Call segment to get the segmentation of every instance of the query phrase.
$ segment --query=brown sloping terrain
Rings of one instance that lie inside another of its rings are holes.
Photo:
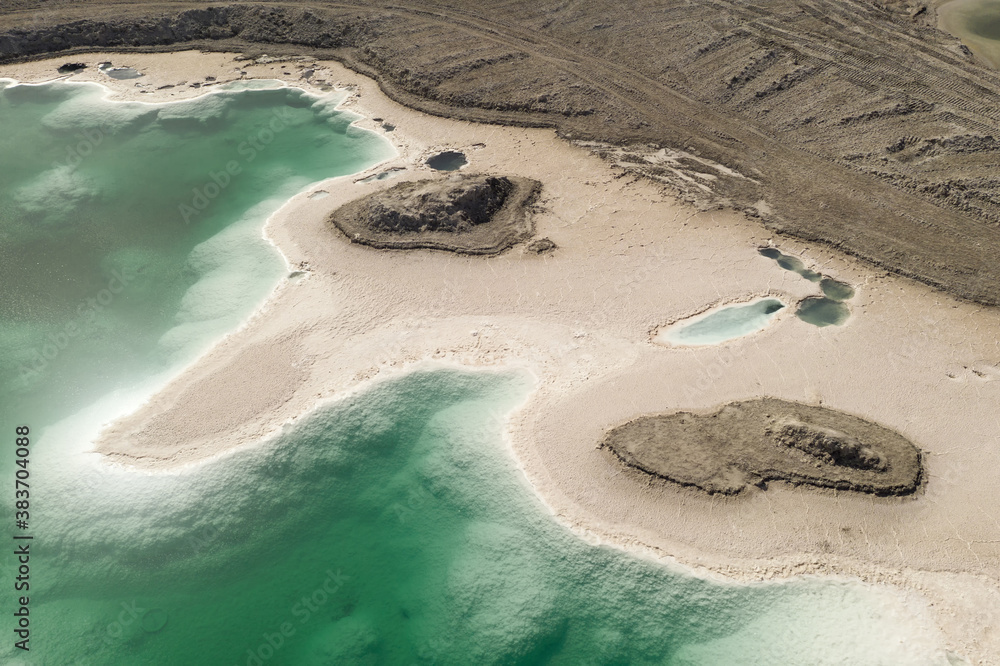
[[[772,230],[826,243],[891,270],[983,304],[1000,304],[1000,174],[1000,76],[978,64],[955,39],[931,27],[932,11],[917,5],[854,0],[694,0],[685,3],[642,1],[623,3],[518,0],[492,3],[415,1],[404,4],[318,1],[240,4],[173,2],[85,2],[16,0],[0,9],[0,59],[8,61],[88,48],[203,48],[334,57],[377,79],[388,94],[403,103],[433,113],[479,121],[556,127],[564,137],[583,141],[630,172],[656,179],[702,206],[731,205],[758,216]]]
[[[611,430],[601,444],[625,464],[654,476],[711,493],[736,494],[751,484],[764,486],[767,481],[780,480],[795,484],[855,491],[878,495],[905,495],[918,489],[922,477],[921,454],[913,444],[894,431],[836,410],[770,398],[727,404],[712,413],[699,414],[684,412],[638,418]]]

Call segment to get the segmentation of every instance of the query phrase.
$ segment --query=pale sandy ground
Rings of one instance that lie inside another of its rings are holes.
[[[1000,311],[973,306],[811,245],[770,236],[760,225],[729,211],[700,212],[678,203],[649,183],[630,180],[587,152],[555,138],[552,132],[477,125],[425,116],[388,101],[371,81],[326,62],[318,78],[355,87],[347,108],[391,122],[399,157],[371,172],[405,166],[397,179],[359,185],[355,176],[314,186],[331,194],[313,201],[301,194],[272,218],[266,231],[293,266],[309,266],[303,277],[286,280],[244,329],[226,338],[140,411],[109,429],[97,448],[117,460],[159,467],[188,464],[251,444],[325,400],[431,358],[473,367],[515,365],[532,369],[540,383],[526,406],[510,418],[512,448],[528,479],[557,516],[584,537],[675,560],[708,574],[752,581],[809,572],[844,574],[896,587],[927,600],[952,649],[978,663],[998,663],[1000,652],[1000,439]],[[716,498],[631,474],[595,446],[607,428],[642,414],[711,406],[763,395],[822,404],[879,422],[904,434],[926,452],[927,488],[914,498],[893,499],[773,486],[731,499]],[[520,247],[489,260],[430,251],[386,252],[350,244],[322,221],[341,202],[407,179],[435,176],[421,161],[436,148],[464,149],[472,170],[529,176],[544,183],[537,233],[560,246],[551,256],[526,255]],[[816,287],[758,254],[755,248],[771,240],[812,267],[857,286],[852,318],[845,327],[814,328],[786,312],[759,334],[716,347],[672,349],[650,343],[653,328],[718,302],[774,293],[788,302],[816,293]],[[291,81],[305,63],[250,66],[219,54],[128,55],[70,58],[92,63],[107,59],[144,70],[147,88],[204,77],[275,76]],[[28,81],[49,78],[55,66],[50,62],[3,68],[0,74]],[[152,98],[129,81],[112,83],[126,98]],[[161,91],[160,98],[191,96],[199,91],[177,88]],[[92,69],[74,79],[103,77]]]

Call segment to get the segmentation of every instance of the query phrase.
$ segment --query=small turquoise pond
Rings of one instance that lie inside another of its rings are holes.
[[[839,326],[845,323],[850,316],[850,310],[845,303],[827,297],[812,297],[802,300],[795,314],[802,320],[810,324],[821,327],[833,325]]]
[[[823,296],[810,297],[801,301],[796,311],[796,316],[807,323],[820,327],[833,325],[840,326],[850,318],[851,310],[845,302],[853,298],[856,291],[850,284],[827,277],[816,271],[807,268],[800,258],[784,254],[774,247],[762,247],[757,250],[762,256],[775,260],[781,268],[794,272],[810,282],[818,283]]]
[[[773,259],[784,269],[791,271],[812,282],[819,282],[823,276],[819,273],[805,267],[804,263],[799,258],[789,255],[785,255],[775,248],[767,247],[758,250],[760,254],[768,258]]]
[[[778,312],[786,305],[776,298],[767,298],[747,303],[725,306],[711,311],[692,320],[686,320],[669,327],[656,335],[654,341],[664,344],[697,346],[712,345],[745,336],[764,329]]]

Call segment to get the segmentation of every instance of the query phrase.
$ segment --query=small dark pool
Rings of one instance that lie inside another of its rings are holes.
[[[437,154],[429,158],[426,162],[430,167],[436,170],[447,171],[456,171],[468,163],[464,153],[453,151],[446,151]]]
[[[850,309],[845,303],[825,297],[810,297],[802,300],[795,314],[802,320],[810,324],[820,327],[834,325],[839,326],[846,322],[850,315]]]
[[[977,36],[992,40],[1000,40],[1000,5],[984,3],[977,8],[977,12],[967,19],[964,26],[967,31]]]
[[[830,299],[837,301],[845,301],[851,299],[856,294],[854,289],[850,284],[829,278],[823,278],[820,282],[820,286],[825,296]]]
[[[758,248],[758,251],[761,255],[774,260],[784,269],[791,271],[812,282],[819,282],[822,278],[821,274],[805,267],[804,263],[799,258],[789,255],[785,255],[775,248],[769,247]]]

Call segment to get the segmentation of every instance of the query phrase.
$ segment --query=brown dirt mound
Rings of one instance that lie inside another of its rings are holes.
[[[764,487],[767,481],[778,480],[795,484],[855,491],[877,495],[905,495],[917,491],[922,479],[921,451],[899,434],[884,427],[832,409],[769,398],[729,404],[711,413],[680,412],[639,418],[612,429],[601,444],[629,466],[654,476],[712,493],[735,494],[752,484]]]
[[[529,208],[542,185],[536,181],[520,177],[461,174],[444,178],[402,183],[348,203],[332,213],[328,221],[354,242],[382,249],[438,249],[467,254],[497,254],[530,237],[534,233]]]

